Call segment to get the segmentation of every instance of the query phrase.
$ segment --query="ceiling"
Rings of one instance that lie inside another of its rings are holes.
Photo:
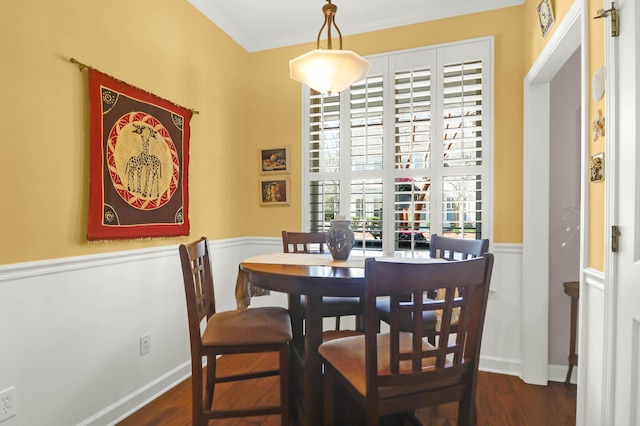
[[[190,0],[188,1],[249,52],[257,51],[315,41],[324,19],[322,11],[325,0]],[[343,36],[427,21],[523,4],[525,0],[392,0],[388,1],[376,0],[333,0],[338,9],[335,20]],[[327,38],[325,30],[321,40]]]

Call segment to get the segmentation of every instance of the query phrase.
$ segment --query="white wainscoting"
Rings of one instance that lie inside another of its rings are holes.
[[[190,375],[189,348],[183,287],[176,245],[157,248],[0,266],[0,322],[3,326],[0,341],[0,390],[16,386],[18,415],[4,422],[3,426],[44,424],[51,425],[112,425]],[[482,348],[481,370],[517,375],[521,373],[522,247],[518,244],[494,244],[491,249],[496,257]],[[239,261],[249,256],[282,250],[280,238],[250,238],[211,241],[218,310],[235,309],[234,288]],[[287,305],[286,295],[274,293],[270,296],[255,298],[251,305]],[[145,334],[151,334],[151,353],[139,356],[139,337]]]
[[[521,355],[522,273],[522,246],[514,244],[493,244],[490,250],[495,254],[495,259],[482,343],[480,369],[486,371],[520,376],[522,365]]]
[[[581,287],[579,306],[578,356],[578,380],[580,384],[578,390],[576,420],[576,425],[589,425],[598,426],[603,424],[604,384],[604,359],[605,343],[604,282],[604,276],[602,272],[588,269],[584,271],[584,283]]]

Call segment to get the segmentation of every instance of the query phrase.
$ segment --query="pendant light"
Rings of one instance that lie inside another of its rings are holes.
[[[295,80],[300,82],[321,93],[329,94],[342,91],[352,84],[365,78],[371,67],[371,63],[352,51],[348,50],[342,50],[342,35],[335,21],[337,6],[331,3],[331,0],[326,0],[328,4],[324,5],[322,9],[326,20],[318,33],[316,49],[308,52],[289,61],[290,77]],[[332,49],[332,40],[331,29],[333,25],[338,33],[340,46],[339,50]],[[325,27],[327,27],[327,49],[320,49],[320,38]]]

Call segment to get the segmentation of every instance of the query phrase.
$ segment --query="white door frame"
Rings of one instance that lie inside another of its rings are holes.
[[[605,21],[604,35],[606,80],[605,127],[605,207],[604,320],[604,338],[603,347],[604,353],[602,405],[602,424],[613,424],[629,415],[627,419],[630,423],[636,419],[638,407],[632,406],[626,407],[624,403],[617,403],[617,395],[616,376],[620,374],[617,370],[617,350],[628,350],[628,346],[623,346],[624,342],[617,342],[618,326],[618,287],[626,283],[619,282],[618,277],[619,267],[623,265],[618,263],[618,254],[612,251],[611,242],[611,226],[619,224],[618,209],[621,203],[620,197],[626,196],[619,193],[620,178],[617,164],[619,156],[619,137],[626,138],[637,135],[637,127],[635,123],[637,107],[633,109],[627,108],[629,102],[636,102],[638,86],[637,78],[634,74],[637,66],[632,69],[622,64],[637,60],[635,34],[633,30],[628,30],[638,21],[639,11],[634,0],[615,4],[620,10],[626,12],[628,26],[625,36],[618,39],[611,36],[611,21],[609,17]],[[636,53],[632,58],[621,57],[618,50],[621,45],[624,52],[632,52]],[[626,123],[633,123],[636,128],[629,133]],[[619,83],[623,81],[634,82],[622,88]],[[630,371],[621,374],[629,374],[637,381],[637,376]],[[603,8],[607,8],[609,3],[603,0]],[[631,406],[635,399],[631,397]],[[620,399],[625,400],[625,394]]]
[[[521,377],[526,383],[546,385],[548,378],[549,242],[549,163],[550,141],[550,82],[576,49],[581,46],[581,106],[581,175],[584,179],[584,169],[586,162],[586,143],[585,130],[587,121],[586,100],[586,38],[583,14],[585,0],[575,0],[567,14],[563,19],[524,79],[524,130],[523,153],[523,216],[522,319],[522,366]],[[581,179],[580,267],[583,271],[586,241],[585,229],[586,209],[585,184]]]

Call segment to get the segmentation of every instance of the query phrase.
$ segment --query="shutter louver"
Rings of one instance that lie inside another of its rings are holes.
[[[384,113],[383,102],[383,79],[380,75],[367,77],[363,83],[352,85],[350,93],[350,162],[352,171],[375,170],[381,170],[383,161],[383,117]]]
[[[328,180],[326,181],[314,181],[310,182],[310,230],[315,232],[326,231],[330,226],[330,220],[333,220],[340,212],[340,205],[339,201],[340,193],[340,181]]]
[[[330,95],[323,95],[315,92],[310,97],[310,101],[309,114],[310,118],[309,139],[309,171],[314,172],[338,172],[340,165],[340,111],[339,94]]]
[[[475,239],[477,234],[480,234],[482,223],[481,215],[482,211],[482,183],[481,176],[474,176],[466,175],[464,176],[448,176],[443,179],[442,192],[442,215],[443,229],[457,234],[464,238],[468,234],[467,238]]]
[[[444,120],[443,139],[444,160],[447,167],[482,165],[482,61],[476,61],[464,62],[444,65]]]
[[[383,183],[382,179],[373,179],[369,180],[355,180],[351,182],[351,225],[354,231],[356,241],[359,247],[365,248],[369,250],[381,250],[381,246],[375,242],[382,236],[382,209]]]
[[[428,68],[396,72],[395,81],[395,168],[429,168],[430,137],[431,127],[431,73]]]

